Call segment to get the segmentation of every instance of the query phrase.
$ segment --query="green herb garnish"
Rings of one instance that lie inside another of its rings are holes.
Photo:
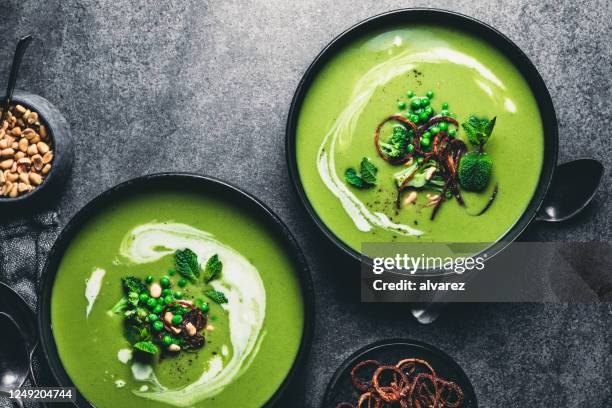
[[[197,256],[193,251],[188,248],[176,251],[174,257],[175,262],[176,270],[180,275],[189,280],[193,282],[199,277],[200,273],[200,269],[198,261]]]
[[[492,133],[495,125],[496,117],[491,120],[484,118],[479,118],[475,116],[470,116],[469,120],[461,124],[468,137],[468,139],[472,145],[482,152],[485,144],[486,144]]]
[[[204,272],[204,281],[207,283],[217,278],[222,274],[223,264],[220,260],[217,253],[209,258],[206,264]]]
[[[380,145],[381,150],[389,157],[393,159],[397,159],[405,155],[408,142],[408,132],[404,126],[400,125],[393,126],[392,134],[386,142],[381,142]],[[363,176],[363,170],[362,172],[362,178]]]
[[[228,303],[228,299],[226,297],[222,292],[212,289],[205,292],[204,293],[204,294],[216,303],[219,304]]]
[[[360,167],[360,175],[352,168],[347,169],[345,173],[345,180],[350,184],[358,188],[363,188],[370,187],[376,184],[376,176],[378,169],[368,158],[364,157],[361,162]]]
[[[140,279],[133,276],[127,276],[122,278],[122,284],[127,293],[134,292],[138,294],[142,293],[147,292],[147,287]]]
[[[153,355],[158,353],[159,350],[157,346],[153,343],[149,341],[143,341],[136,343],[133,345],[134,349]]]

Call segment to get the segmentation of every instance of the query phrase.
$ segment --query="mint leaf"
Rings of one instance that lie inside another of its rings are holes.
[[[481,151],[483,150],[485,144],[486,144],[492,133],[496,122],[496,116],[491,120],[484,118],[479,118],[472,115],[466,122],[462,123],[462,127],[466,133],[471,144],[476,147]]]
[[[211,289],[203,293],[205,294],[205,295],[218,304],[228,303],[228,299],[226,297],[222,292]]]
[[[378,170],[374,164],[372,164],[368,158],[364,157],[361,162],[361,179],[366,183],[372,185],[376,185],[376,175]]]
[[[345,180],[350,184],[358,188],[363,188],[365,183],[352,167],[350,168],[345,171]]]
[[[206,283],[208,283],[213,280],[220,276],[223,268],[223,265],[219,258],[217,253],[209,258],[206,264],[204,274],[204,279]]]
[[[193,251],[188,248],[182,250],[177,250],[174,256],[176,271],[182,276],[192,282],[196,280],[200,273],[200,269],[198,261],[197,256]]]
[[[159,350],[157,346],[151,342],[147,341],[140,341],[142,342],[135,343],[133,347],[137,350],[150,354],[157,354]]]

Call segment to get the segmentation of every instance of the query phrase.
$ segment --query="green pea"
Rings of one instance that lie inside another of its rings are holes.
[[[168,273],[170,276],[174,276],[176,274],[176,270],[172,268],[171,267],[168,271]]]
[[[159,319],[158,315],[151,313],[153,314],[149,314],[147,318],[149,322],[153,323],[154,322],[158,321]]]
[[[209,311],[209,307],[208,303],[203,303],[200,308],[202,311],[203,312],[205,313]]]
[[[174,315],[172,318],[172,322],[174,325],[178,325],[182,323],[183,319],[181,315]]]
[[[409,144],[407,147],[407,151],[410,153],[412,153],[414,150],[414,148],[413,144]]]
[[[415,92],[411,90],[407,92],[407,96],[410,98],[411,98],[415,96]]]
[[[181,287],[185,287],[187,284],[187,280],[183,278],[181,278],[180,280],[179,278],[178,285]]]
[[[447,110],[442,110],[440,113],[440,115],[445,116],[449,116],[449,111]]]
[[[154,330],[156,331],[160,331],[162,330],[164,326],[162,322],[158,320],[159,321],[154,321],[152,325]]]
[[[172,290],[168,288],[167,289],[163,289],[162,292],[162,296],[167,296],[172,294]]]
[[[425,111],[429,117],[430,116],[433,115],[434,111],[432,107],[430,106],[428,106],[425,110]]]
[[[145,281],[147,284],[151,284],[153,282],[154,278],[152,275],[148,275],[145,280]]]
[[[447,110],[449,108],[449,104],[445,102],[441,104],[441,106],[443,110]]]
[[[157,314],[161,313],[163,310],[163,306],[159,304],[155,306],[152,311]]]
[[[161,286],[166,288],[170,286],[170,281],[169,277],[165,276],[161,278],[160,281]]]
[[[422,121],[424,122],[428,120],[429,119],[429,115],[424,111],[420,113],[419,116],[420,121]]]
[[[421,145],[425,147],[428,147],[429,146],[431,142],[429,138],[422,138],[421,141]]]
[[[421,106],[421,100],[418,98],[413,98],[411,101],[411,107],[415,110],[420,108]]]
[[[406,102],[402,101],[398,102],[398,107],[400,110],[404,110],[405,109],[407,105],[406,106]]]
[[[434,135],[435,135],[439,133],[440,129],[439,127],[435,126],[434,126],[429,129],[429,130],[433,136]]]
[[[174,300],[174,299],[172,295],[169,295],[164,297],[164,303],[168,305],[169,304],[175,301]]]
[[[416,124],[419,120],[419,116],[414,114],[411,114],[409,118],[410,121]]]
[[[169,335],[164,335],[163,337],[163,341],[164,345],[168,345],[172,344],[173,340],[171,336]]]
[[[153,307],[157,306],[157,300],[154,298],[149,298],[147,301],[147,306],[150,308],[155,308]]]
[[[430,105],[430,101],[429,98],[425,97],[423,97],[420,99],[420,103],[422,107],[425,107]]]
[[[146,304],[149,299],[149,295],[145,293],[141,293],[139,296],[139,301],[144,304]]]
[[[183,292],[181,291],[177,291],[174,293],[174,297],[177,299],[179,299],[183,298]]]
[[[438,125],[439,129],[442,131],[446,131],[448,128],[448,123],[446,122],[440,122]]]
[[[448,131],[448,135],[451,137],[455,137],[456,135],[456,131],[455,129],[451,129]]]
[[[431,137],[431,133],[428,131],[427,131],[423,133],[422,137],[428,139],[432,138]]]
[[[434,92],[430,90],[431,91],[427,91],[426,94],[426,96],[430,99],[432,99],[434,96]]]

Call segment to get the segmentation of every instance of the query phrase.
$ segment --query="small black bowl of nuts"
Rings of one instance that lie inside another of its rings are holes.
[[[69,124],[60,112],[48,101],[40,96],[21,91],[15,91],[9,110],[0,124],[0,206],[11,205],[41,203],[40,198],[44,196],[50,199],[50,194],[57,192],[70,173],[73,160],[73,143]]]

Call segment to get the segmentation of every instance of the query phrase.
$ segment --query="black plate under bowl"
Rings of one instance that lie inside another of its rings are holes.
[[[58,353],[52,330],[51,311],[51,294],[58,267],[65,251],[82,226],[106,206],[122,198],[143,192],[155,191],[166,188],[213,195],[217,197],[224,197],[231,203],[238,203],[244,210],[256,215],[267,223],[270,233],[275,234],[295,261],[296,273],[301,285],[304,302],[304,329],[300,346],[294,363],[283,383],[265,406],[270,407],[274,406],[290,386],[304,364],[311,347],[314,323],[314,296],[312,280],[306,261],[293,236],[280,219],[265,205],[249,194],[227,183],[211,178],[194,174],[176,173],[163,173],[140,177],[122,183],[106,191],[91,201],[71,219],[54,244],[46,261],[41,282],[38,301],[37,321],[40,338],[40,346],[56,382],[59,386],[75,387],[63,366]],[[76,406],[90,408],[94,406],[78,392]]]
[[[52,144],[53,154],[52,168],[42,184],[30,192],[14,198],[0,197],[0,207],[20,210],[39,207],[48,205],[50,200],[56,199],[60,192],[71,171],[74,158],[74,144],[69,123],[57,108],[46,99],[38,95],[23,91],[15,91],[12,101],[12,105],[19,104],[39,114],[39,119],[47,128],[48,136]]]
[[[531,200],[520,219],[495,243],[484,251],[490,259],[518,237],[534,218],[546,195],[557,163],[558,145],[558,136],[557,121],[551,97],[541,76],[531,61],[522,50],[507,37],[496,29],[474,18],[446,10],[422,8],[396,10],[374,16],[356,24],[336,37],[319,53],[302,78],[292,100],[286,128],[286,157],[292,182],[301,201],[311,218],[326,237],[345,253],[359,261],[362,257],[360,253],[347,245],[324,223],[310,203],[303,186],[297,165],[296,148],[297,125],[302,105],[311,85],[324,66],[344,47],[357,38],[382,28],[413,24],[429,24],[453,28],[469,33],[486,41],[506,56],[523,76],[529,85],[538,105],[543,126],[544,140],[544,152],[543,165],[537,186]]]
[[[414,340],[391,339],[379,341],[366,346],[354,353],[343,362],[333,375],[327,387],[323,400],[322,408],[334,408],[341,402],[348,402],[355,404],[360,394],[353,386],[351,380],[351,370],[358,363],[364,360],[373,359],[378,361],[382,364],[395,364],[400,360],[406,358],[418,358],[428,361],[436,371],[437,375],[446,380],[454,382],[464,391],[464,399],[460,408],[478,408],[477,399],[472,384],[463,370],[449,355],[433,346]]]

